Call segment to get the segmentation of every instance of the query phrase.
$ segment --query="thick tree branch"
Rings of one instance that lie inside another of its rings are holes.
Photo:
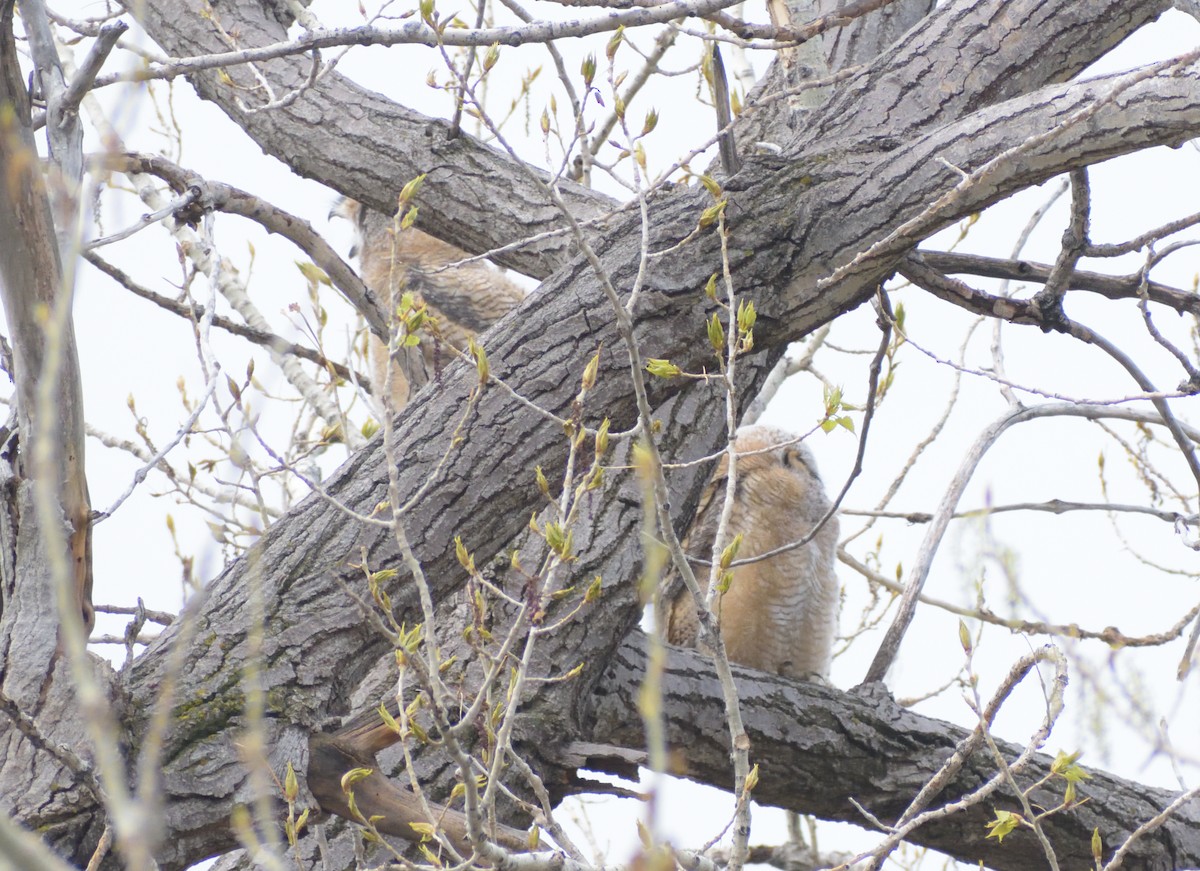
[[[384,213],[395,210],[391,196],[418,174],[431,171],[421,196],[432,208],[422,209],[417,222],[422,229],[477,254],[529,236],[563,228],[553,207],[508,158],[465,137],[448,140],[449,125],[400,107],[332,72],[306,91],[304,100],[272,112],[250,113],[238,101],[245,87],[258,88],[242,68],[232,68],[233,86],[222,85],[213,73],[200,73],[191,78],[204,97],[215,101],[264,148],[304,176],[318,179]],[[852,81],[842,97],[821,113],[821,126],[805,131],[806,142],[883,130],[898,135],[951,119],[1050,82],[1067,80],[1170,5],[1164,1],[1136,3],[1125,0],[1092,0],[1076,3],[990,0],[964,11],[963,4],[943,4],[897,50],[887,53]],[[194,14],[194,0],[182,11],[175,0],[147,0],[128,4],[129,11],[168,53],[180,57],[217,53],[231,48],[206,18]],[[221,6],[245,46],[282,42],[285,31],[264,3],[244,0]],[[497,258],[498,262],[535,277],[545,277],[569,253],[565,236],[557,235]],[[277,93],[299,90],[309,78],[310,64],[300,58],[284,58],[263,67]],[[559,186],[570,210],[581,220],[591,219],[613,207],[609,199],[562,181]],[[879,88],[892,105],[864,113],[863,96]],[[1038,21],[1024,28],[1021,40],[1011,40],[1011,20]],[[974,64],[964,58],[989,58],[988,64]],[[1047,75],[1046,58],[1054,57],[1054,69]]]
[[[1170,1],[1089,0],[1075,3],[1045,2],[1038,0],[991,0],[979,3],[942,3],[903,37],[901,41],[849,81],[825,107],[808,135],[817,140],[840,132],[874,130],[900,136],[926,130],[971,112],[1027,93],[1046,84],[1068,81],[1143,25],[1158,17],[1171,6]],[[859,102],[865,94],[891,94],[871,117],[864,117]],[[894,82],[911,83],[936,80],[939,88],[895,88]],[[1055,68],[1049,77],[1038,55],[1043,51],[1055,56]],[[1021,22],[1021,40],[1012,39],[1012,22]]]
[[[261,70],[279,95],[307,87],[303,99],[271,111],[253,112],[241,102],[243,95],[261,90],[244,65],[228,68],[227,85],[215,71],[198,72],[189,78],[203,97],[214,101],[268,153],[286,162],[299,175],[321,181],[386,215],[395,212],[397,195],[407,181],[427,173],[421,199],[434,207],[420,209],[418,227],[476,254],[535,235],[564,230],[557,210],[511,158],[463,134],[451,140],[449,122],[420,115],[360,86],[336,72],[325,73],[309,88],[310,59],[287,56],[261,65]],[[127,9],[165,51],[176,57],[192,57],[285,41],[286,28],[276,20],[269,3],[244,0],[213,7],[200,0],[141,0],[125,3]],[[571,245],[561,233],[497,257],[499,263],[535,277],[545,277],[568,257]],[[594,219],[613,207],[610,199],[562,179],[558,188],[574,214],[582,220]],[[239,46],[231,46],[217,29],[215,15],[227,31],[239,34]]]
[[[878,686],[852,693],[736,668],[753,760],[760,762],[761,776],[754,797],[762,803],[869,827],[851,798],[883,822],[892,822],[968,734],[967,730],[902,709]],[[679,775],[702,782],[728,785],[729,767],[721,732],[722,712],[717,678],[701,653],[673,648],[663,691],[668,738],[681,764]],[[1154,817],[1176,797],[1174,793],[1133,783],[1093,769],[1079,792],[1088,802],[1042,821],[1063,868],[1091,867],[1091,831],[1098,826],[1105,845],[1120,844],[1133,827]],[[1041,866],[1045,858],[1033,834],[1022,832],[997,843],[985,827],[996,809],[1020,810],[1016,798],[1005,790],[1003,797],[918,828],[909,839],[969,862],[1018,871]],[[640,720],[633,712],[645,669],[645,640],[634,633],[620,646],[594,697],[596,724],[592,741],[634,748],[643,745]],[[1165,871],[1200,864],[1200,805],[1194,801],[1132,847],[1128,859],[1135,867]],[[949,802],[978,787],[995,773],[996,766],[985,750],[972,756],[934,804]],[[1032,768],[1018,778],[1024,786],[1048,774],[1052,758],[1038,753]],[[1061,801],[1063,782],[1033,793],[1040,804],[1051,808]],[[1000,750],[1011,760],[1022,748],[1001,741]],[[591,764],[602,771],[605,759],[593,756]]]

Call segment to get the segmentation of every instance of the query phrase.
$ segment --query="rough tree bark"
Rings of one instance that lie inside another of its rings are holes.
[[[755,355],[740,386],[751,392],[785,345],[865,301],[910,249],[929,234],[1012,193],[1069,169],[1157,144],[1178,144],[1200,133],[1196,67],[1149,76],[1107,102],[1101,99],[1116,79],[1078,84],[1063,83],[1170,4],[1129,0],[962,0],[943,4],[843,86],[784,147],[783,157],[747,157],[743,171],[727,181],[731,263],[739,293],[759,306]],[[309,737],[350,712],[356,687],[385,648],[342,587],[360,584],[362,555],[373,569],[398,563],[389,533],[357,523],[323,497],[312,496],[267,532],[256,547],[214,581],[189,630],[173,625],[147,650],[113,695],[124,714],[126,746],[135,759],[174,644],[187,641],[163,766],[163,829],[157,860],[169,870],[234,846],[229,813],[251,793],[235,744],[244,723],[240,673],[247,654],[246,598],[253,587],[265,596],[268,757],[275,770],[306,768]],[[291,167],[383,210],[390,207],[384,192],[433,167],[420,215],[425,229],[481,251],[560,224],[553,209],[515,163],[464,138],[443,145],[440,126],[332,75],[287,108],[247,115],[213,73],[196,73],[195,86]],[[481,562],[505,550],[541,498],[531,476],[536,463],[554,480],[566,458],[561,428],[495,388],[485,392],[445,467],[433,474],[476,379],[473,369],[453,365],[436,388],[422,392],[396,423],[404,498],[434,479],[405,523],[438,599],[449,599],[465,582],[452,545],[458,534]],[[533,674],[550,678],[585,663],[575,680],[535,687],[517,738],[557,795],[573,790],[578,742],[636,743],[637,714],[629,700],[641,669],[635,643],[625,641],[641,612],[634,592],[640,504],[632,482],[615,476],[577,536],[580,578],[604,577],[601,601],[543,645]],[[903,805],[950,749],[955,732],[880,701],[742,673],[752,739],[782,777],[765,778],[761,797],[775,805],[851,819],[848,791],[885,816]],[[619,431],[635,420],[626,355],[590,268],[558,241],[509,256],[506,263],[548,279],[532,298],[485,338],[494,373],[543,408],[566,414],[586,359],[602,348],[600,374],[584,415],[590,425],[607,415]],[[86,861],[104,821],[87,787],[4,722],[0,790],[6,808],[74,862]],[[705,366],[703,286],[720,265],[719,241],[711,230],[653,261],[634,321],[644,352],[695,371]],[[728,773],[721,746],[696,743],[694,724],[720,721],[721,700],[708,665],[682,653],[667,688],[673,737],[694,743],[691,776],[724,785]],[[1117,843],[1164,801],[1164,793],[1107,777],[1088,783],[1092,809],[1060,822],[1061,856],[1087,861],[1090,826],[1099,826],[1106,845]],[[711,393],[656,380],[652,397],[665,423],[664,450],[679,460],[703,456],[721,440]],[[194,4],[147,0],[128,7],[166,51],[181,55],[229,48]],[[975,815],[919,829],[912,840],[1005,868],[1027,868],[1039,853],[1016,839],[990,849]],[[326,486],[328,496],[364,514],[385,497],[387,475],[378,439],[350,458]],[[674,188],[650,199],[650,248],[664,252],[692,233],[711,198],[700,189]],[[638,217],[618,213],[588,237],[618,288],[629,287],[637,263]],[[1200,864],[1200,843],[1184,820],[1143,838],[1132,860],[1141,868]],[[211,7],[244,46],[278,41],[285,32],[264,3],[240,0]],[[45,683],[51,736],[72,730],[70,683],[6,649],[5,671]],[[847,778],[813,776],[815,741],[834,759],[883,754],[887,766],[847,766]],[[308,61],[286,58],[261,65],[280,94],[305,80]],[[671,477],[673,503],[685,517],[703,479],[702,469]],[[399,621],[420,622],[413,585],[400,581],[390,590]],[[357,119],[334,149],[318,137],[334,111]],[[590,218],[612,205],[593,193],[574,189],[567,202]],[[21,582],[4,586],[4,626],[22,619]],[[946,196],[968,174],[1007,152],[975,183]],[[781,712],[795,705],[800,724],[781,732]],[[958,790],[987,768],[980,760]]]

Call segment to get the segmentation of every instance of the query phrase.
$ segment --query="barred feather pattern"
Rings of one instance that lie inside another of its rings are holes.
[[[423,334],[417,349],[402,349],[390,355],[384,344],[372,335],[369,350],[375,395],[382,398],[389,358],[393,361],[391,395],[393,411],[405,406],[410,394],[428,382],[449,359],[445,344],[463,351],[472,337],[481,333],[518,305],[524,297],[524,290],[500,271],[482,260],[448,268],[447,265],[470,257],[465,251],[414,228],[400,229],[391,217],[369,210],[353,199],[341,199],[333,212],[353,222],[357,234],[354,247],[362,279],[379,297],[387,315],[394,311],[406,291],[428,304],[430,314],[436,319],[429,335]]]
[[[834,516],[806,546],[734,568],[730,589],[718,598],[716,607],[721,633],[729,659],[738,664],[800,679],[827,678],[838,624],[839,590],[834,568],[839,524]],[[739,532],[743,537],[737,559],[754,557],[799,540],[812,531],[830,507],[810,449],[784,430],[757,425],[740,431],[734,443],[738,457],[733,509],[728,528],[728,542]],[[728,478],[728,459],[723,456],[704,494],[683,546],[690,559],[710,560]],[[658,625],[669,643],[681,646],[697,646],[699,631],[698,613],[692,598],[677,579],[668,578],[660,600]],[[691,563],[701,585],[707,587],[710,567],[702,562]]]

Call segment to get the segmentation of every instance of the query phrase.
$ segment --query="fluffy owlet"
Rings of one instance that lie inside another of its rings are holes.
[[[732,662],[795,678],[827,677],[837,628],[839,590],[834,571],[838,524],[832,517],[809,544],[760,561],[736,567],[730,589],[716,600],[716,608],[728,656]],[[743,537],[737,559],[756,556],[795,541],[808,534],[831,507],[808,447],[801,443],[779,446],[795,439],[790,433],[757,425],[739,431],[734,445],[738,455],[734,502],[726,541],[739,532]],[[688,556],[708,562],[722,508],[728,473],[728,459],[724,456],[702,496],[698,511],[683,543]],[[675,589],[660,602],[659,622],[670,644],[696,646],[699,624],[692,598],[676,578]],[[693,569],[703,588],[708,583],[709,565],[693,561]]]
[[[473,335],[484,331],[516,306],[525,296],[520,287],[491,265],[480,261],[449,268],[445,265],[470,257],[465,251],[413,228],[398,230],[391,217],[369,210],[353,199],[341,199],[332,212],[348,219],[354,224],[357,234],[354,248],[363,280],[379,297],[386,314],[392,312],[406,291],[428,304],[430,314],[437,320],[429,335],[423,333],[418,348],[393,352],[392,407],[397,410],[405,405],[411,392],[421,388],[450,358],[444,344],[463,350]],[[372,335],[369,350],[375,393],[381,407],[389,355],[383,343]]]

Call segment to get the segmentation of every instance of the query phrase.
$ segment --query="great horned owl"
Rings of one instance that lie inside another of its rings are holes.
[[[353,253],[357,256],[363,281],[378,295],[387,315],[394,311],[406,291],[428,304],[430,314],[436,319],[430,335],[422,335],[418,349],[404,349],[393,354],[392,407],[398,409],[406,405],[410,392],[422,387],[448,358],[442,342],[462,351],[472,336],[482,332],[518,305],[525,295],[520,287],[491,265],[478,261],[446,269],[446,265],[470,257],[465,251],[413,228],[398,231],[392,218],[364,207],[356,201],[344,197],[335,207],[333,213],[351,220],[357,232]],[[383,343],[372,335],[369,350],[374,390],[381,409],[389,355]]]
[[[837,628],[839,593],[834,567],[838,528],[836,518],[831,518],[808,545],[735,568],[732,584],[716,605],[728,657],[734,663],[796,678],[827,677]],[[756,426],[740,430],[734,443],[738,457],[733,509],[728,528],[729,540],[739,532],[743,537],[737,559],[758,555],[795,541],[810,532],[830,507],[809,448],[803,444],[780,445],[794,441],[794,436],[775,428]],[[728,459],[724,456],[706,489],[683,545],[689,557],[709,561],[721,511],[727,479]],[[693,598],[683,589],[662,597],[658,624],[670,644],[696,646],[699,626]],[[710,566],[696,562],[692,566],[703,588],[707,586]]]

